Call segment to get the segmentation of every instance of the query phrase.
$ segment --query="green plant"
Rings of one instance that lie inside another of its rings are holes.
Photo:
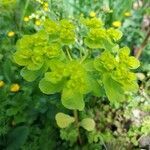
[[[118,42],[122,36],[122,34],[119,30],[111,28],[105,29],[101,20],[97,18],[87,19],[82,18],[80,22],[76,22],[76,25],[65,19],[58,21],[46,20],[42,29],[38,33],[31,35],[25,35],[18,41],[16,46],[17,50],[14,55],[14,60],[18,65],[25,67],[21,70],[21,74],[24,79],[30,82],[40,78],[39,87],[42,92],[46,94],[52,94],[61,93],[61,102],[66,109],[73,110],[74,116],[70,116],[60,112],[56,114],[56,119],[57,123],[60,128],[68,128],[74,124],[74,130],[77,129],[77,135],[71,134],[70,137],[75,136],[79,138],[74,138],[73,143],[74,143],[78,140],[81,145],[82,143],[82,138],[80,132],[80,126],[89,131],[95,130],[95,123],[93,119],[87,116],[79,120],[78,111],[83,111],[85,107],[85,103],[84,99],[90,94],[96,97],[103,97],[107,96],[111,105],[118,106],[119,103],[125,100],[126,92],[136,91],[138,87],[135,74],[131,71],[139,66],[139,62],[137,59],[130,55],[130,51],[128,47],[119,48]],[[78,40],[82,41],[82,48],[77,46]],[[65,134],[62,130],[61,134],[63,139],[70,140],[65,138]]]

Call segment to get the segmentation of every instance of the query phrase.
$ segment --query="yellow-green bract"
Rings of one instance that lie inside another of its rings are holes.
[[[17,64],[24,67],[21,72],[24,79],[31,82],[38,78],[40,79],[39,86],[42,92],[46,94],[50,94],[61,93],[61,101],[64,106],[69,109],[76,109],[82,111],[85,106],[84,97],[90,93],[94,96],[100,97],[106,94],[110,102],[114,104],[124,100],[124,96],[126,91],[136,91],[138,86],[136,80],[136,75],[131,71],[139,66],[139,61],[134,57],[130,55],[130,51],[128,47],[119,48],[118,42],[122,36],[121,31],[111,28],[108,29],[104,28],[104,23],[100,19],[96,18],[90,19],[82,19],[80,23],[81,27],[79,27],[73,23],[65,19],[60,21],[46,20],[41,30],[35,34],[31,35],[25,35],[18,41],[16,46],[17,50],[14,54],[14,59]],[[79,40],[83,43],[82,50],[76,46]],[[77,50],[80,54],[80,55],[76,52]]]

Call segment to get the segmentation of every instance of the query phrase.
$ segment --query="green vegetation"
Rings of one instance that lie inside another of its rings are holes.
[[[0,149],[5,150],[51,150],[56,149],[69,150],[129,150],[148,149],[150,145],[150,91],[149,38],[150,34],[149,27],[150,23],[148,18],[150,14],[148,0],[114,0],[87,0],[83,1],[77,0],[8,0],[1,0],[0,5],[0,73]]]

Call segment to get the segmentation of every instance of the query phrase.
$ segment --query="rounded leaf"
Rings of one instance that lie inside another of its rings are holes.
[[[76,109],[82,111],[84,108],[85,104],[83,98],[83,94],[78,93],[72,89],[64,88],[63,90],[61,99],[62,103],[64,106],[65,107],[69,109]]]
[[[94,130],[95,126],[95,121],[93,119],[89,118],[86,118],[81,121],[80,126],[81,126],[88,131],[90,131]]]
[[[59,112],[61,113],[57,113],[55,117],[57,124],[60,128],[65,128],[69,126],[69,125],[75,121],[74,117],[72,117],[63,113]]]
[[[29,82],[31,82],[35,80],[40,74],[40,72],[41,70],[32,71],[27,69],[28,68],[23,68],[21,71],[21,76],[26,80]]]
[[[63,87],[64,84],[63,81],[57,84],[54,84],[50,82],[45,80],[46,79],[42,79],[39,83],[39,87],[42,92],[46,94],[54,94],[61,91]]]

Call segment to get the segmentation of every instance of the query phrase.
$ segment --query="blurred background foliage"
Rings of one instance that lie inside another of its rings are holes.
[[[127,102],[118,108],[111,108],[105,100],[94,100],[80,116],[84,115],[87,113],[95,119],[99,127],[99,133],[83,134],[85,142],[83,149],[96,150],[104,149],[111,150],[127,150],[139,149],[139,147],[147,148],[150,143],[149,137],[150,131],[150,118],[148,117],[150,114],[150,46],[149,42],[150,30],[150,0],[0,0],[0,111],[0,149],[15,150],[33,150],[68,149],[79,149],[78,145],[74,145],[69,146],[69,138],[65,136],[66,131],[62,131],[63,135],[63,138],[68,140],[68,143],[59,138],[59,129],[58,129],[54,119],[56,112],[61,111],[66,111],[60,104],[60,95],[56,95],[48,96],[41,93],[37,85],[38,80],[29,84],[23,80],[20,75],[20,67],[13,63],[12,55],[15,50],[15,45],[17,40],[26,34],[32,34],[39,30],[47,17],[56,20],[64,18],[70,19],[76,23],[79,18],[86,17],[97,17],[102,19],[105,23],[105,28],[110,27],[119,28],[123,33],[123,37],[121,41],[121,46],[127,45],[132,49],[132,54],[139,58],[141,62],[141,66],[137,71],[138,82],[140,87],[138,93],[127,97]]]

